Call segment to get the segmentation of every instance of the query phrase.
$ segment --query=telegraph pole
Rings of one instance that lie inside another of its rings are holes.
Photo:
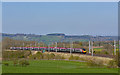
[[[89,43],[89,53],[91,53],[90,50],[91,48],[90,44],[90,40]]]
[[[114,39],[114,55],[116,55],[116,41]]]

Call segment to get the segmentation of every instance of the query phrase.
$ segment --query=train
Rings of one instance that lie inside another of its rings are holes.
[[[10,47],[10,50],[29,50],[40,51],[44,50],[48,52],[66,52],[79,53],[86,54],[86,49],[82,48],[70,48],[56,47]]]

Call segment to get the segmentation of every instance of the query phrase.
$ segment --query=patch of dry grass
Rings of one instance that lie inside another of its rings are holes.
[[[114,60],[112,58],[102,57],[94,56],[86,55],[76,54],[72,54],[75,58],[75,56],[80,58],[79,59],[79,60],[86,61],[92,60],[96,61],[101,62],[105,65],[106,65],[110,62],[108,61]],[[70,55],[71,57],[70,53],[61,53],[57,52],[59,53],[53,52],[48,52],[50,53],[54,53],[55,55],[59,55],[64,56],[65,59],[69,59]],[[44,53],[49,53],[47,52],[46,52]]]

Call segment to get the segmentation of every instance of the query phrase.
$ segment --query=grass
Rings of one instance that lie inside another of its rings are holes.
[[[2,72],[5,73],[116,73],[118,72],[117,69],[100,68],[89,68],[89,66],[87,66],[86,62],[69,61],[62,60],[30,60],[29,63],[30,61],[30,65],[26,67],[17,66],[13,66],[13,62],[11,61],[5,61],[3,62],[8,62],[9,64],[9,66],[7,66],[3,65],[2,68]]]
[[[94,51],[102,51],[102,48],[94,48]]]
[[[2,65],[0,63],[0,75],[1,75],[2,71]]]

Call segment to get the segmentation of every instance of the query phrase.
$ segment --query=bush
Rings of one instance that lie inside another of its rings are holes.
[[[25,59],[26,58],[31,55],[31,51],[29,50],[30,51],[25,51],[24,54]]]
[[[60,55],[56,55],[55,58],[56,59],[65,59],[65,57]]]
[[[99,60],[91,59],[89,60],[88,60],[87,64],[88,66],[97,67],[103,67],[104,65],[102,60]]]
[[[43,54],[41,52],[37,52],[35,56],[36,56],[37,59],[43,59]]]
[[[3,56],[3,60],[12,60],[21,58],[25,58],[31,53],[28,51],[4,51],[2,52]]]
[[[79,57],[79,60],[83,61],[87,61],[85,58],[81,57]]]
[[[79,56],[74,56],[73,59],[75,60],[79,60]]]
[[[61,56],[60,55],[56,55],[55,58],[56,59],[61,59]]]
[[[109,62],[107,67],[110,68],[117,68],[116,62],[113,60],[109,61]]]
[[[49,61],[49,54],[43,54],[43,59],[48,59]]]
[[[63,56],[61,56],[61,59],[65,59],[65,57]]]
[[[16,60],[13,61],[14,66],[16,66],[18,63],[18,61]]]
[[[71,55],[69,58],[69,60],[79,60],[79,56],[75,56]]]
[[[28,60],[22,59],[20,60],[19,61],[19,65],[22,66],[26,66],[31,64],[27,61]]]
[[[5,62],[7,63],[2,63],[6,66],[9,66],[9,63]]]
[[[102,52],[99,51],[95,51],[95,54],[100,54]]]
[[[69,60],[73,60],[73,56],[72,54],[69,58]]]
[[[101,54],[111,55],[112,51],[112,50],[103,49],[101,52]]]
[[[31,55],[28,57],[31,59],[43,59],[43,54],[40,52],[35,53],[37,54]]]
[[[38,52],[35,54],[42,55],[42,53],[40,52]]]
[[[49,59],[55,59],[55,54],[51,53],[49,56]]]
[[[119,65],[120,60],[119,62],[118,58],[119,59],[118,53],[114,58],[113,60],[109,61],[108,66],[106,67],[111,68],[117,68]]]
[[[109,54],[106,50],[104,53],[105,54]]]

